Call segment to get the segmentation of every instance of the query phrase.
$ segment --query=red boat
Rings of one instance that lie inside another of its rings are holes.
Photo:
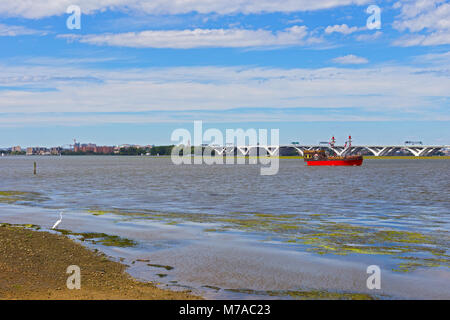
[[[309,166],[361,166],[363,162],[363,157],[360,155],[338,156],[330,156],[326,154],[325,150],[320,149],[318,150],[304,150],[304,159],[305,163]],[[351,147],[351,136],[349,136],[349,140],[345,145],[346,148],[348,143],[348,147]],[[334,148],[335,139],[333,136],[330,146]]]

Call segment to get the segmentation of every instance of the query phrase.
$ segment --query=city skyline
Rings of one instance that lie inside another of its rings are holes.
[[[362,143],[399,144],[406,140],[422,140],[428,144],[447,144],[450,139],[449,121],[450,88],[450,4],[440,0],[423,2],[412,0],[398,2],[358,0],[332,1],[246,1],[236,0],[228,7],[216,2],[200,0],[193,3],[137,0],[127,4],[119,0],[107,2],[77,1],[81,11],[80,29],[69,29],[72,13],[66,13],[71,1],[48,2],[39,0],[31,3],[20,0],[0,7],[0,43],[3,49],[0,55],[0,146],[25,145],[66,145],[74,138],[106,145],[126,143],[170,144],[170,133],[177,128],[190,128],[194,120],[201,120],[212,128],[280,128],[280,143],[300,140],[311,144],[334,135],[342,140],[350,134]],[[370,25],[374,10],[368,10],[374,4],[380,11],[380,26]]]
[[[299,123],[287,123],[281,128],[269,123],[262,123],[262,129],[280,129],[280,144],[289,144],[295,140],[304,144],[317,144],[322,141],[327,141],[334,135],[338,142],[343,144],[350,134],[358,144],[400,145],[407,141],[420,141],[428,145],[449,145],[450,140],[440,133],[448,132],[448,123],[443,122],[433,123],[428,126],[422,126],[424,122],[412,122],[380,123],[374,122],[352,123],[342,122],[332,123],[314,122],[298,124]],[[147,125],[134,126],[131,131],[121,130],[119,126],[111,125],[109,126],[117,128],[98,132],[98,127],[83,128],[71,127],[58,131],[58,135],[53,135],[53,128],[30,128],[24,127],[17,129],[23,131],[20,136],[9,136],[2,134],[3,128],[0,128],[0,149],[5,149],[14,146],[28,147],[33,146],[49,147],[69,145],[73,143],[73,138],[83,143],[93,143],[100,145],[116,146],[125,144],[146,145],[170,145],[176,143],[170,140],[170,135],[176,128],[184,128],[188,130],[193,130],[193,123],[185,123],[183,124],[163,124],[163,129],[152,130],[147,130]],[[229,124],[205,123],[204,128],[217,128],[223,132],[227,129],[258,129],[250,123],[233,123]],[[158,134],[163,130],[168,133],[166,135]]]

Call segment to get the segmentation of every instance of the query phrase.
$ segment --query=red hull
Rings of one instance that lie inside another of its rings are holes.
[[[346,159],[332,160],[334,159],[326,160],[305,160],[308,166],[361,166],[363,161],[362,157],[361,159]]]

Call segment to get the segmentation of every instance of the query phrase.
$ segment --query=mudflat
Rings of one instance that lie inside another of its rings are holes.
[[[0,224],[0,299],[60,299],[64,300],[79,299],[99,300],[112,299],[152,299],[163,300],[200,299],[187,291],[183,292],[170,291],[158,288],[155,284],[141,282],[133,278],[125,272],[126,265],[112,261],[102,253],[92,251],[78,243],[62,235],[39,231],[31,230],[22,226]],[[80,267],[81,273],[81,289],[68,289],[66,283],[69,276],[66,272],[69,265],[76,265]]]

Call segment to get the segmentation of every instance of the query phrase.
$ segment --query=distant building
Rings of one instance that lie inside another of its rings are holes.
[[[154,146],[150,145],[144,145],[146,146],[141,145],[127,144],[123,144],[118,146],[119,150],[122,149],[136,148],[137,149],[150,149]]]
[[[104,154],[110,154],[114,152],[115,151],[115,147],[111,146],[97,146],[94,151],[95,153]]]
[[[131,147],[133,147],[133,145],[127,144],[121,144],[123,145],[119,145],[118,148],[121,149],[127,149]]]
[[[97,154],[107,154],[114,153],[116,149],[115,148],[114,146],[98,146],[95,144],[91,143],[85,144],[75,143],[74,146],[74,152],[94,153]]]
[[[75,141],[74,142],[74,146],[73,144],[74,150],[73,148],[74,152],[79,152],[80,150],[80,143],[79,143]]]
[[[26,151],[26,155],[50,155],[51,153],[49,149],[42,147],[28,147]]]
[[[20,146],[15,146],[11,148],[11,152],[21,152],[22,150]]]
[[[50,153],[53,155],[60,155],[63,149],[61,148],[63,147],[53,147],[50,149]]]
[[[80,151],[85,152],[94,152],[95,154],[96,146],[97,148],[96,144],[88,143],[90,144],[82,144],[80,148]]]

